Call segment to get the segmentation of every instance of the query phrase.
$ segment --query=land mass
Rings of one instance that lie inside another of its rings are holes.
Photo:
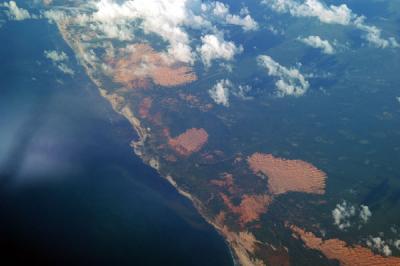
[[[213,104],[203,101],[200,96],[182,92],[185,86],[195,82],[198,78],[191,66],[181,62],[172,62],[148,43],[138,43],[116,48],[108,41],[102,44],[88,41],[78,33],[82,30],[73,15],[68,16],[59,16],[56,22],[63,37],[74,51],[88,75],[98,87],[102,96],[109,101],[114,110],[126,118],[138,134],[138,139],[131,143],[136,154],[155,169],[165,178],[184,196],[190,199],[201,214],[226,240],[233,252],[234,261],[243,266],[258,265],[289,265],[293,263],[291,252],[286,246],[287,241],[297,241],[305,244],[304,252],[317,251],[322,255],[321,264],[335,258],[343,265],[400,265],[398,258],[376,255],[366,247],[356,246],[351,248],[342,240],[321,240],[311,232],[306,232],[295,224],[297,216],[295,212],[300,204],[320,206],[325,194],[328,175],[312,163],[296,158],[283,158],[253,148],[245,153],[238,144],[232,149],[218,145],[226,135],[218,136],[215,129],[206,122],[220,117],[209,115]],[[287,217],[281,218],[270,215],[274,208],[278,208],[291,196],[302,198],[298,205],[285,205],[283,209],[289,209]],[[108,52],[93,59],[89,56],[98,47],[112,47]],[[281,234],[291,232],[290,240],[284,240]],[[228,119],[220,119],[217,124],[229,123]],[[86,36],[90,36],[90,28],[85,28]],[[291,227],[284,226],[290,218]],[[171,92],[171,86],[179,92]],[[369,260],[360,259],[365,255]],[[283,232],[278,232],[279,225]]]

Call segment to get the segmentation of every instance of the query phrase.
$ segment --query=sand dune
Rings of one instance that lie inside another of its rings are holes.
[[[204,129],[200,128],[201,129],[191,128],[193,129],[189,129],[185,132],[175,138],[170,138],[169,141],[169,145],[179,154],[183,156],[188,156],[200,150],[205,144],[208,140],[208,134]]]
[[[240,216],[239,220],[239,224],[242,226],[250,222],[259,220],[259,219],[262,214],[267,212],[268,205],[272,202],[272,198],[267,195],[246,195],[248,194],[243,195],[240,205],[238,206],[233,205],[233,204],[228,196],[222,193],[221,192],[221,196],[225,204],[230,210],[232,212]]]
[[[150,45],[142,43],[143,44],[134,44],[120,50],[120,54],[114,58],[110,58],[107,60],[112,69],[113,80],[122,84],[128,88],[148,88],[152,81],[155,84],[168,87],[181,85],[195,81],[197,77],[190,66],[177,62],[171,62],[164,57],[161,53],[156,52]]]
[[[384,257],[380,255],[375,254],[369,249],[358,245],[354,246],[348,246],[344,241],[336,239],[323,240],[314,235],[313,233],[304,231],[304,230],[296,226],[290,226],[292,232],[302,240],[307,247],[313,249],[318,250],[324,254],[327,258],[331,259],[335,259],[339,261],[342,266],[400,266],[400,258],[396,257]]]
[[[268,184],[270,193],[277,195],[292,191],[295,192],[301,192],[319,194],[324,194],[325,190],[325,186],[326,174],[311,164],[300,160],[288,160],[275,157],[269,154],[256,153],[248,158],[249,166],[255,174],[262,173],[268,177]]]

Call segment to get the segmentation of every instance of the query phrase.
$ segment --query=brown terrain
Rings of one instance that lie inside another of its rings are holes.
[[[113,71],[113,77],[114,81],[122,84],[128,88],[146,88],[150,85],[150,81],[158,85],[169,87],[181,85],[195,81],[198,78],[191,68],[181,63],[171,62],[165,58],[162,54],[157,52],[148,44],[143,43],[141,44],[134,44],[120,50],[120,55],[116,58],[110,58],[107,60]]]
[[[240,196],[241,201],[236,205],[232,203],[242,190],[234,184],[233,175],[225,174],[222,179],[212,181],[211,184],[227,190],[219,194],[227,207],[213,219],[206,219],[216,227],[230,244],[238,263],[245,266],[265,265],[260,256],[261,251],[265,252],[267,244],[257,239],[255,235],[246,228],[247,223],[259,220],[261,215],[268,211],[268,207],[275,196],[291,191],[320,194],[325,192],[326,174],[311,164],[300,160],[287,160],[267,154],[256,153],[248,158],[248,163],[252,171],[256,174],[262,174],[267,176],[270,195],[260,194],[244,194]],[[117,51],[115,57],[108,57],[105,62],[110,66],[113,80],[129,90],[134,89],[149,88],[154,84],[166,87],[171,87],[185,84],[195,81],[197,77],[192,68],[184,64],[170,61],[161,53],[154,50],[149,44],[139,43]],[[337,260],[344,266],[352,265],[361,266],[377,265],[400,266],[400,258],[392,257],[385,257],[375,254],[367,248],[360,246],[349,247],[344,241],[336,239],[324,240],[293,225],[291,229],[294,235],[301,239],[308,248],[318,250],[328,258]],[[163,131],[168,144],[178,155],[188,156],[202,149],[208,140],[208,133],[203,129],[192,128],[174,138],[170,136],[168,128]],[[89,67],[94,63],[85,60],[86,49],[90,48],[89,43],[83,43],[79,34],[73,31],[77,27],[67,27],[74,21],[69,17],[58,20],[57,24],[64,38],[82,60],[84,66],[88,74],[99,88],[103,86],[100,80],[95,79],[96,72]],[[141,147],[148,136],[147,131],[142,127],[141,122],[134,114],[123,97],[116,94],[110,94],[105,92],[101,94],[112,103],[114,109],[126,117],[138,133],[142,141],[138,141],[133,146],[140,156],[154,167],[150,159],[152,154],[142,153]],[[151,115],[150,111],[152,104],[151,98],[144,98],[139,106],[138,116],[161,126],[162,117],[160,111]],[[179,99],[185,101],[191,107],[195,107],[202,111],[210,110],[214,105],[201,102],[201,98],[188,94],[180,94]],[[269,265],[288,265],[288,254],[281,252],[276,257],[272,252],[268,254]],[[196,197],[179,188],[179,185],[169,176],[165,178],[183,195],[192,200],[201,213],[201,204],[197,202]],[[226,217],[229,213],[237,214],[238,218],[238,223],[244,226],[237,232],[229,227]],[[208,158],[212,162],[218,157],[216,153],[205,153],[204,157]],[[166,160],[172,162],[177,161],[176,154],[167,154]],[[164,99],[163,104],[174,105],[173,98]],[[244,157],[237,157],[234,162],[239,164]],[[88,39],[97,35],[90,33],[88,28]]]
[[[324,254],[328,259],[334,259],[339,261],[341,266],[400,266],[400,258],[396,257],[384,257],[380,255],[374,254],[370,249],[357,245],[353,246],[349,246],[343,241],[338,239],[334,239],[324,240],[314,235],[313,233],[304,231],[304,230],[296,226],[290,226],[292,232],[301,239],[304,243],[306,247],[317,250]]]
[[[251,169],[255,174],[262,173],[268,177],[268,184],[270,193],[277,195],[289,192],[301,192],[319,194],[324,194],[325,190],[325,186],[326,174],[309,163],[299,160],[289,160],[277,158],[270,154],[255,153],[247,159]]]
[[[151,108],[152,104],[152,99],[149,97],[145,97],[141,102],[139,106],[139,114],[141,118],[147,118],[149,116],[149,112]]]
[[[187,105],[192,108],[196,108],[201,111],[204,112],[206,112],[212,109],[213,108],[213,104],[204,102],[200,100],[200,98],[194,95],[190,94],[188,94],[180,93],[179,96],[180,99],[186,102]]]
[[[204,129],[200,128],[200,129],[193,128],[188,130],[180,135],[174,138],[169,138],[168,144],[179,154],[183,156],[188,156],[198,151],[207,143],[208,139],[208,133]]]
[[[241,202],[239,206],[233,205],[229,197],[223,193],[220,194],[225,204],[229,209],[233,213],[237,214],[241,217],[239,219],[239,223],[243,228],[248,222],[259,221],[260,215],[267,212],[268,205],[272,202],[272,198],[267,195],[248,195],[246,194],[242,196]]]
[[[261,215],[267,212],[267,209],[273,198],[268,195],[253,195],[245,194],[241,197],[241,201],[239,205],[235,206],[232,202],[231,197],[221,191],[219,194],[225,204],[231,213],[233,213],[239,216],[238,224],[243,227],[248,223],[255,221],[258,221]],[[221,179],[217,179],[211,180],[211,184],[215,185],[219,187],[227,190],[231,196],[235,196],[239,193],[240,189],[234,183],[234,179],[232,174],[227,173],[223,173]],[[223,214],[225,215],[225,211]]]
[[[215,179],[211,180],[211,182],[212,184],[222,188],[225,188],[232,194],[236,193],[237,190],[235,186],[234,187],[234,182],[233,175],[229,173],[223,173],[222,176],[224,178],[220,179]]]
[[[212,223],[221,233],[230,244],[230,245],[233,250],[239,264],[245,266],[263,266],[267,265],[276,266],[290,266],[289,257],[285,249],[280,250],[273,247],[256,239],[253,233],[250,232],[245,229],[241,231],[237,232],[231,231],[225,222],[226,214],[223,210],[214,218],[214,221]],[[255,256],[256,253],[263,253],[268,254],[268,264],[265,263],[260,259]]]
[[[238,232],[234,232],[230,231],[228,227],[224,225],[224,220],[225,216],[222,211],[217,217],[216,223],[215,225],[230,244],[237,258],[241,265],[246,266],[265,266],[265,264],[260,260],[252,257],[252,256],[258,248],[257,245],[261,244],[255,237],[253,234],[247,231]]]

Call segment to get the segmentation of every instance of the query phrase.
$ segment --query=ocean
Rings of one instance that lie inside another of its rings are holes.
[[[91,265],[233,265],[230,252],[222,237],[200,216],[190,202],[182,196],[151,168],[144,164],[133,152],[128,143],[137,137],[130,124],[112,110],[111,106],[100,96],[97,89],[76,61],[72,52],[59,35],[56,27],[44,20],[27,20],[20,22],[7,22],[0,30],[0,59],[0,168],[0,252],[2,261],[10,261],[14,264]],[[74,76],[64,74],[43,55],[45,50],[64,51],[70,58],[68,64],[75,72]]]

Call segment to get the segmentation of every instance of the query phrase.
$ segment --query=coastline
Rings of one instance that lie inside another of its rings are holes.
[[[142,161],[157,171],[157,173],[179,192],[178,193],[190,200],[195,208],[204,220],[212,226],[223,238],[229,249],[232,261],[234,266],[242,265],[245,266],[250,266],[255,265],[250,257],[249,257],[245,247],[239,243],[233,243],[226,234],[224,229],[205,214],[205,208],[200,200],[199,200],[189,193],[180,188],[173,178],[172,176],[163,176],[160,172],[160,166],[158,158],[148,157],[142,149],[144,146],[149,134],[146,129],[142,127],[139,119],[134,114],[127,104],[126,106],[123,97],[114,94],[110,94],[101,86],[101,82],[95,78],[90,68],[82,57],[84,53],[84,49],[77,42],[73,42],[73,37],[68,33],[64,24],[59,21],[54,21],[63,39],[74,52],[76,58],[90,79],[96,86],[101,96],[109,102],[113,110],[125,118],[132,126],[135,131],[138,135],[138,140],[131,142],[131,145],[136,155],[140,157]],[[236,237],[240,237],[238,233]]]

